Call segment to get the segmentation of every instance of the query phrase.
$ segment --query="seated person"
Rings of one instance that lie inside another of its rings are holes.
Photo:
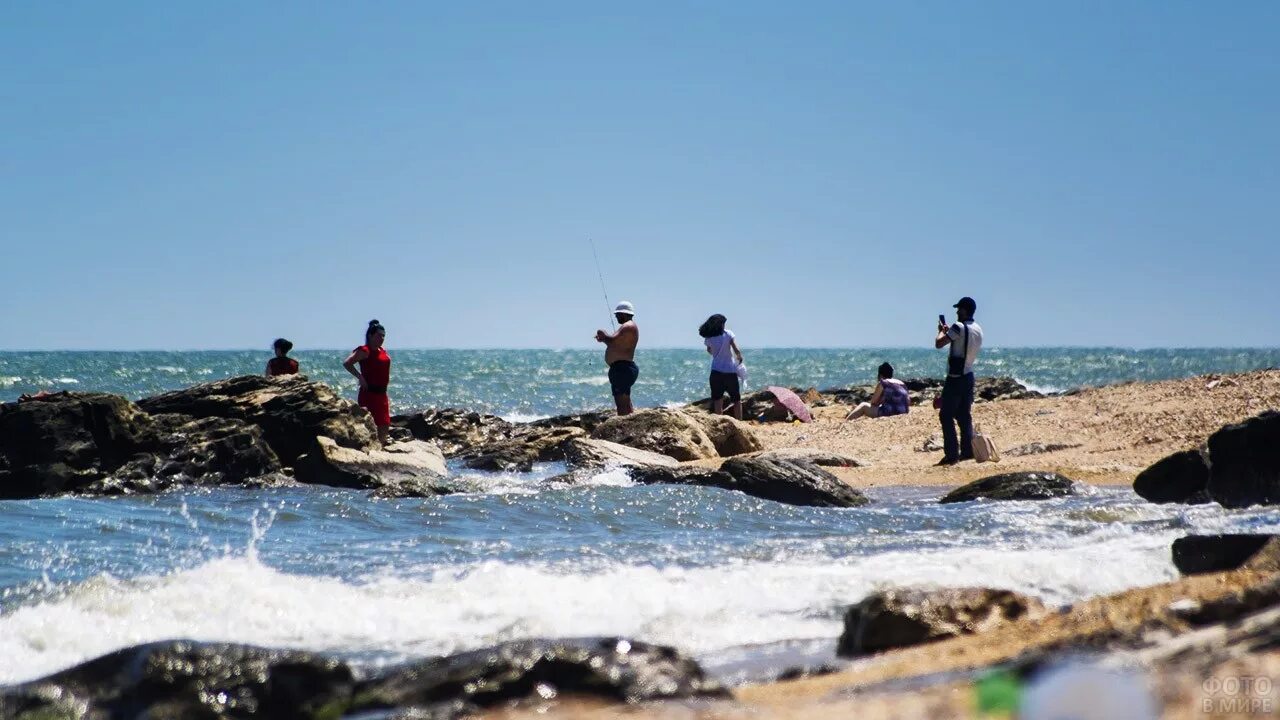
[[[903,382],[893,378],[894,368],[887,362],[878,367],[878,383],[870,401],[858,404],[847,416],[845,420],[862,417],[869,417],[873,418],[904,414],[908,413],[910,403],[908,390]]]
[[[287,356],[293,347],[291,342],[283,338],[279,338],[274,341],[273,346],[275,356],[268,361],[265,371],[267,377],[296,374],[299,370],[299,363],[294,359]]]

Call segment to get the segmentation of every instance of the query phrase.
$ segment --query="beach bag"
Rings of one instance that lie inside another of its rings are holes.
[[[979,463],[988,462],[1000,462],[1000,455],[992,438],[988,435],[982,433],[980,426],[975,425],[973,439],[973,451],[975,461]]]

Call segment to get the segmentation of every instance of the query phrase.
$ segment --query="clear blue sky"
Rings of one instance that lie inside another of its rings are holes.
[[[964,294],[975,296],[991,345],[1280,346],[1280,2],[801,2],[686,2],[8,3],[0,12],[0,348],[260,348],[282,334],[304,347],[352,347],[371,316],[387,324],[389,347],[586,347],[606,316],[587,238],[597,241],[611,297],[636,302],[645,345],[697,346],[696,326],[711,312],[724,312],[746,346],[928,346],[936,317]]]

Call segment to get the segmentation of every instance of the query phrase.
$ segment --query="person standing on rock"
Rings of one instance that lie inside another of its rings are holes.
[[[962,460],[973,459],[973,427],[971,411],[974,400],[975,381],[973,367],[983,343],[983,330],[974,320],[977,304],[971,297],[963,297],[954,306],[957,310],[957,323],[947,326],[940,315],[935,347],[939,349],[950,345],[946,378],[944,382],[939,411],[944,443],[944,457],[937,464],[941,466],[953,465]],[[956,426],[959,426],[959,440],[956,435]]]
[[[634,306],[629,301],[621,301],[615,308],[615,317],[619,325],[616,331],[611,334],[601,329],[596,332],[595,339],[606,345],[605,362],[609,367],[608,376],[618,416],[630,415],[634,411],[631,399],[631,389],[638,378],[639,370],[634,360],[639,335],[637,326],[633,319],[635,314]]]
[[[390,371],[391,359],[383,346],[386,330],[375,318],[369,322],[366,332],[365,344],[355,348],[343,364],[344,368],[359,381],[358,404],[370,412],[376,427],[380,443],[385,447],[389,442],[389,429],[391,424],[389,400],[387,393]]]
[[[736,419],[743,420],[743,414],[739,381],[738,368],[743,362],[743,356],[736,343],[736,336],[725,327],[727,320],[723,314],[713,314],[699,327],[699,335],[704,338],[707,351],[712,357],[711,370],[709,379],[713,413],[719,415],[724,411],[723,396],[727,394],[732,402],[731,410]]]
[[[275,356],[268,361],[265,372],[266,377],[297,374],[299,370],[299,364],[295,359],[287,357],[293,346],[291,342],[284,338],[277,338],[273,344]]]

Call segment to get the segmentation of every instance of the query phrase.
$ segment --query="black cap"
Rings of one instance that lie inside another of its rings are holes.
[[[970,297],[965,296],[961,298],[953,307],[955,308],[966,309],[971,313],[976,312],[976,302]]]

